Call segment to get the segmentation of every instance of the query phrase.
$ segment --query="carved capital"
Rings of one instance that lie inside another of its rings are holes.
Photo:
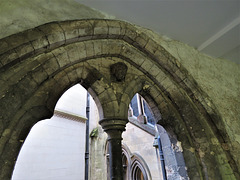
[[[101,125],[105,132],[112,130],[117,130],[121,131],[121,132],[125,130],[126,124],[128,123],[128,119],[126,118],[127,119],[123,118],[125,119],[121,118],[105,118],[99,121],[100,126]]]

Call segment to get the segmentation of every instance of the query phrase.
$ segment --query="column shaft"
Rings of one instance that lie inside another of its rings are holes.
[[[123,180],[123,175],[122,156],[122,143],[121,145],[122,137],[122,133],[125,129],[125,127],[128,121],[128,119],[114,118],[111,118],[107,119],[103,119],[99,121],[99,122],[104,130],[108,135],[108,146],[109,158],[109,162],[110,168],[109,166],[110,174],[110,179],[113,180]]]
[[[123,174],[122,157],[122,150],[121,139],[122,141],[121,134],[122,132],[118,130],[111,130],[111,132],[110,134],[108,130],[108,138],[109,162],[110,168],[109,166],[110,174],[110,179],[113,180],[123,180]],[[110,136],[114,134],[114,135],[118,134],[119,137],[113,136],[115,137]]]

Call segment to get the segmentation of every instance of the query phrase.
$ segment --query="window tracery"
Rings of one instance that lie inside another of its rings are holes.
[[[123,174],[123,180],[149,180],[150,174],[147,165],[141,157],[140,155],[136,154],[132,154],[126,145],[122,145],[122,156]],[[107,172],[107,178],[108,180],[110,179],[109,168],[110,164],[109,163],[108,144],[106,146],[106,154]]]
[[[139,160],[135,159],[132,163],[131,168],[131,180],[148,180],[147,174],[145,169]]]
[[[154,126],[155,124],[155,120],[150,108],[148,104],[144,98],[140,95],[138,94],[139,93],[135,94],[130,103],[129,108],[129,114],[128,112],[129,117],[133,117],[138,119],[141,123],[148,124]]]

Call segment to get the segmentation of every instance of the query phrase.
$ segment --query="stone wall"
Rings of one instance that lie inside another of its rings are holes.
[[[147,30],[154,38],[158,42],[177,59],[180,66],[184,66],[196,81],[198,84],[209,97],[205,100],[209,107],[215,106],[218,111],[216,112],[216,116],[220,115],[227,131],[225,135],[229,137],[230,143],[226,145],[222,143],[222,146],[227,146],[226,148],[231,150],[233,152],[235,160],[238,161],[238,165],[240,165],[239,157],[240,155],[240,113],[240,65],[230,61],[222,59],[216,59],[204,54],[197,51],[196,49],[178,41],[173,40],[166,37],[161,37],[151,31]],[[213,138],[211,141],[215,141]]]
[[[49,22],[56,21],[79,19],[102,18],[107,17],[101,13],[94,10],[78,3],[73,0],[33,0],[35,1],[27,0],[16,1],[14,0],[1,0],[0,5],[0,39],[6,36],[32,28]]]
[[[128,123],[126,127],[126,131],[123,134],[123,142],[129,149],[132,154],[139,154],[144,160],[150,172],[152,180],[157,180],[162,179],[162,175],[160,170],[159,167],[159,163],[157,159],[156,153],[156,149],[153,147],[154,137],[154,136],[143,130],[137,127],[133,124],[132,123]]]
[[[96,134],[93,136],[94,135],[89,135],[91,136],[90,143],[90,158],[89,175],[89,179],[94,180],[107,180],[107,168],[106,163],[107,165],[106,156],[106,148],[107,134],[103,132],[102,128],[99,125],[95,130]]]
[[[156,150],[153,146],[154,136],[143,130],[131,123],[128,123],[126,127],[126,131],[124,131],[123,136],[123,146],[129,150],[129,154],[130,158],[133,158],[134,154],[140,155],[140,157],[145,161],[143,162],[147,169],[145,170],[149,172],[150,179],[155,180],[162,179],[162,176],[156,154]],[[91,161],[90,172],[90,180],[107,180],[106,153],[106,148],[107,134],[103,132],[102,128],[98,126],[98,132],[96,136],[91,136],[91,148],[90,157]]]
[[[234,149],[239,146],[240,140],[239,128],[240,130],[240,97],[240,65],[234,63],[223,59],[216,59],[201,53],[186,44],[173,40],[166,37],[162,37],[151,31],[140,28],[144,31],[147,31],[153,38],[177,59],[179,64],[184,66],[210,98],[206,101],[212,101],[217,108],[222,117],[228,131]],[[0,3],[0,38],[6,37],[6,36],[53,21],[57,21],[75,19],[102,18],[109,18],[110,16],[91,9],[72,0],[51,0],[53,1],[41,0],[34,1],[26,0],[19,1],[9,0],[2,0]]]

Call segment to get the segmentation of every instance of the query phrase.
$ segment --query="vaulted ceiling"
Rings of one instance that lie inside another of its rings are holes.
[[[217,0],[213,1],[201,0],[168,0],[170,1],[162,0],[154,0],[150,1],[144,0],[111,0],[113,1],[105,0],[75,0],[78,2],[113,16],[117,19],[126,20],[130,22],[150,29],[162,35],[165,35],[173,39],[186,43],[202,52],[214,57],[227,59],[236,62],[240,65],[240,0]]]

